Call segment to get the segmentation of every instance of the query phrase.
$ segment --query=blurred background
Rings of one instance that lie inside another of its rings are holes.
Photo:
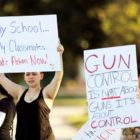
[[[54,104],[54,107],[51,114],[51,120],[53,125],[57,140],[70,140],[77,133],[80,128],[88,119],[86,99],[86,92],[84,79],[83,58],[83,50],[109,47],[113,47],[121,45],[136,44],[137,55],[137,59],[138,67],[140,66],[140,6],[140,0],[75,0],[0,0],[0,16],[10,16],[33,15],[40,15],[57,14],[59,35],[61,42],[65,48],[64,57],[64,76],[60,90]],[[23,74],[17,73],[19,74],[8,74],[8,76],[17,82],[23,83],[21,76]],[[54,73],[48,72],[50,73],[46,73],[46,78],[42,84],[50,81]]]

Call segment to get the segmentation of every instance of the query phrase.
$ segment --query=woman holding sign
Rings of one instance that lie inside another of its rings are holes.
[[[16,108],[15,109],[15,104],[12,97],[8,94],[6,90],[0,85],[0,140],[11,140],[11,137],[13,136],[11,136],[13,120],[15,116]]]
[[[55,140],[55,139],[50,123],[49,118],[49,114],[55,98],[59,89],[62,80],[63,74],[63,65],[62,56],[64,49],[63,47],[60,43],[57,48],[57,50],[60,54],[61,64],[62,71],[56,71],[54,76],[51,82],[43,88],[41,86],[41,80],[43,79],[44,75],[43,73],[39,72],[28,72],[24,73],[24,79],[27,85],[28,85],[28,89],[26,89],[26,87],[17,84],[13,82],[9,79],[3,74],[1,74],[0,78],[0,82],[7,90],[16,100],[17,116],[17,117],[16,140]]]

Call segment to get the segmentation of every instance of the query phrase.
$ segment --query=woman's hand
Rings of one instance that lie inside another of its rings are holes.
[[[140,88],[137,95],[137,98],[140,103]]]
[[[62,44],[60,42],[57,48],[57,51],[61,54],[63,54],[64,50],[64,48]]]

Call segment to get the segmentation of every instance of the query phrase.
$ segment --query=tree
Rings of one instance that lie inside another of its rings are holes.
[[[125,0],[123,1],[115,1],[105,6],[104,9],[100,9],[97,11],[96,11],[100,20],[102,21],[102,28],[106,35],[108,36],[106,41],[105,46],[112,46],[123,45],[132,44],[136,44],[137,50],[138,65],[139,63],[140,65],[140,37],[139,39],[140,33],[140,14],[139,16],[140,11],[139,0],[131,1],[133,0]]]
[[[140,59],[140,41],[139,37],[140,33],[140,17],[139,13],[140,9],[139,4],[139,0],[111,0],[113,1],[105,0],[101,1],[97,0],[42,0],[15,0],[9,1],[11,0],[6,0],[1,2],[1,9],[0,15],[26,15],[57,14],[58,20],[58,28],[59,34],[61,41],[65,48],[64,59],[65,76],[72,78],[75,78],[78,72],[76,68],[77,68],[77,59],[79,56],[83,57],[83,50],[87,49],[91,49],[105,47],[109,47],[121,45],[132,44],[136,44],[137,46],[138,59]]]

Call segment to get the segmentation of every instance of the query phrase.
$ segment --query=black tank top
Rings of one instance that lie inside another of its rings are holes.
[[[37,99],[36,99],[30,103],[26,102],[24,99],[26,93],[28,89],[23,93],[23,94],[20,99],[16,106],[17,110],[17,121],[16,136],[16,140],[47,140],[50,135],[51,135],[52,131],[49,120],[49,116],[50,110],[46,104],[43,98],[42,92],[42,88],[41,90]]]

